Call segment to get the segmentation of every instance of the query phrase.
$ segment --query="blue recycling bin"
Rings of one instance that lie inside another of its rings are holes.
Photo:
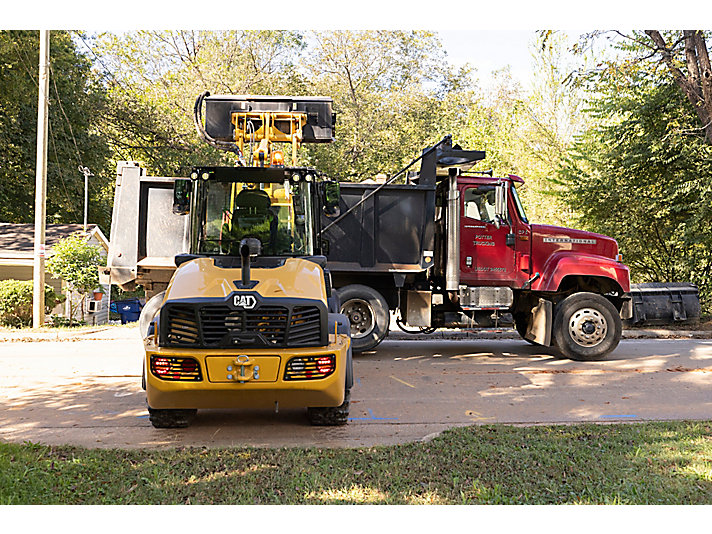
[[[128,300],[116,301],[111,303],[110,308],[111,311],[119,314],[121,318],[121,324],[125,324],[131,322],[135,322],[139,320],[140,314],[143,306],[139,299],[130,299]]]

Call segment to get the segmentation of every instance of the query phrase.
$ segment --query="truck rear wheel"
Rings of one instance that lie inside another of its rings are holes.
[[[156,428],[186,428],[191,424],[197,412],[197,409],[155,409],[148,407],[149,419],[152,425]]]
[[[574,360],[586,361],[602,359],[617,347],[622,333],[622,325],[618,312],[611,302],[601,295],[587,292],[582,292],[571,295],[558,304],[554,314],[553,335],[556,346],[565,356]]]
[[[385,299],[379,292],[368,286],[354,284],[339,289],[338,293],[341,304],[341,313],[348,317],[351,327],[352,348],[354,352],[361,352],[375,348],[388,334],[390,318],[388,305]]]
[[[350,389],[346,389],[344,401],[340,406],[334,407],[311,407],[307,409],[307,416],[311,424],[315,426],[342,426],[347,424],[350,408]]]
[[[539,346],[539,344],[532,340],[526,338],[526,333],[529,325],[528,324],[527,316],[532,314],[517,314],[514,316],[515,322],[515,327],[522,339],[532,345]]]

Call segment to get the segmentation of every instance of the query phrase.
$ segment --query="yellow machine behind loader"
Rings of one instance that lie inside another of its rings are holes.
[[[339,202],[338,182],[328,180],[316,169],[296,166],[297,150],[302,142],[331,142],[334,124],[330,98],[316,97],[211,96],[206,93],[196,100],[196,126],[201,136],[214,147],[235,152],[239,165],[232,167],[195,167],[190,178],[174,181],[173,214],[186,214],[189,221],[188,252],[175,256],[176,269],[165,291],[154,295],[145,306],[139,323],[145,346],[144,380],[151,423],[158,428],[187,427],[199,409],[226,408],[271,409],[305,407],[311,424],[340,426],[348,421],[350,391],[353,381],[349,319],[338,313],[339,305],[321,249],[321,214],[337,215]],[[285,143],[291,150],[291,165],[285,167],[283,153],[275,148],[274,142]],[[205,125],[201,112],[205,102]]]

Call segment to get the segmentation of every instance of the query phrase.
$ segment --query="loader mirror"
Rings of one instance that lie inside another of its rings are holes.
[[[496,186],[495,201],[495,224],[498,229],[502,225],[508,225],[507,200],[507,182],[503,181]]]
[[[174,183],[173,208],[172,210],[174,214],[184,215],[190,213],[190,200],[191,180],[187,179],[177,179]]]
[[[323,190],[324,205],[323,208],[324,212],[327,217],[337,217],[340,213],[340,187],[338,181],[327,181],[322,184]]]

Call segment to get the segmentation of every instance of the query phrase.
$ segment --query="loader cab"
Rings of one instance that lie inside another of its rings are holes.
[[[217,256],[240,256],[240,242],[247,238],[258,239],[261,245],[261,256],[292,257],[322,255],[321,245],[316,237],[320,229],[320,210],[328,216],[338,211],[338,182],[328,180],[312,168],[205,167],[193,168],[190,180],[177,181],[174,190],[174,212],[190,213],[190,254]]]

